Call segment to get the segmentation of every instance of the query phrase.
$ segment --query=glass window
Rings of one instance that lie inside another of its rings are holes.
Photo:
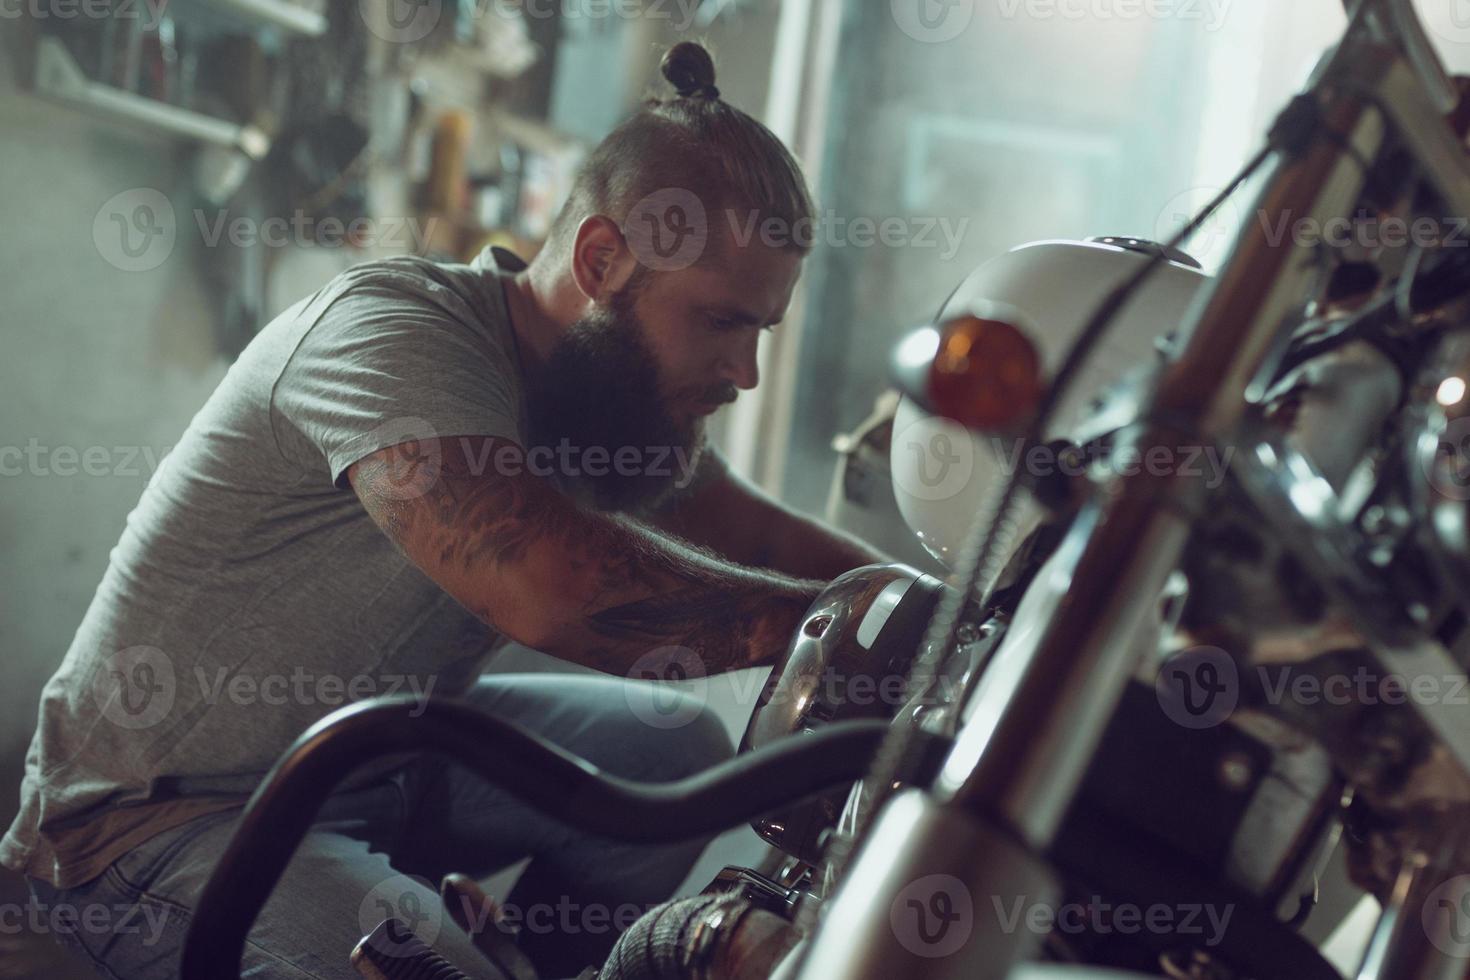
[[[887,352],[906,330],[933,317],[949,291],[980,263],[1025,241],[1113,234],[1164,239],[1257,149],[1270,122],[1346,22],[1338,0],[984,0],[895,0],[844,6],[820,172],[813,175],[822,214],[806,274],[807,295],[781,492],[794,505],[820,513],[832,481],[832,437],[865,418],[886,382]],[[1219,262],[1234,217],[1249,208],[1240,201],[1188,247],[1209,269]]]

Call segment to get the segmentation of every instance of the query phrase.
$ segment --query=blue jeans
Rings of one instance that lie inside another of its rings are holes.
[[[604,953],[641,910],[670,897],[708,840],[657,846],[623,844],[583,834],[546,817],[459,767],[427,755],[376,783],[330,797],[253,927],[244,953],[241,976],[256,978],[358,978],[347,957],[361,938],[387,916],[396,915],[472,978],[496,975],[440,906],[437,884],[451,870],[482,878],[528,856],[532,860],[504,904],[521,929],[521,943],[545,976],[569,976]],[[102,975],[125,980],[175,978],[192,906],[237,824],[239,810],[202,817],[151,839],[113,863],[101,877],[66,891],[33,879],[30,887],[42,918],[72,923],[56,932],[63,944],[87,956]],[[487,675],[465,697],[485,711],[517,722],[613,774],[645,782],[677,779],[728,758],[733,749],[719,719],[696,705],[672,705],[668,692],[646,682],[557,674]],[[657,724],[672,717],[688,723]]]

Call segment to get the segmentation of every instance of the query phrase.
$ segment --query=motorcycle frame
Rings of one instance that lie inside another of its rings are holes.
[[[1005,649],[976,690],[952,753],[920,805],[911,792],[895,797],[875,820],[849,872],[853,887],[840,885],[800,967],[799,980],[863,980],[890,975],[899,961],[912,980],[958,977],[1002,977],[1035,946],[1024,942],[976,942],[943,959],[908,958],[851,938],[871,926],[887,932],[892,889],[930,875],[986,871],[979,894],[1033,895],[1046,892],[1035,867],[1051,845],[1139,659],[1131,641],[1180,563],[1192,526],[1209,502],[1198,480],[1141,469],[1099,487],[1057,552],[1063,567],[1050,579],[1058,593],[1055,613],[1031,641]],[[1351,213],[1365,189],[1364,161],[1373,161],[1391,139],[1409,151],[1453,215],[1470,216],[1470,158],[1443,118],[1455,93],[1406,0],[1368,0],[1369,5],[1314,74],[1305,93],[1317,102],[1319,123],[1303,146],[1274,148],[1252,215],[1295,215],[1321,222]],[[1200,297],[1182,326],[1183,348],[1157,381],[1127,439],[1141,459],[1157,449],[1177,455],[1188,446],[1232,445],[1250,436],[1251,408],[1259,402],[1288,328],[1298,323],[1319,272],[1317,258],[1304,244],[1270,234],[1267,222],[1253,219],[1241,230],[1218,276]],[[1426,869],[1454,873],[1442,859],[1419,866],[1398,891],[1375,937],[1359,980],[1463,976],[1466,964],[1438,950],[1420,926]],[[1464,671],[1435,639],[1368,622],[1382,664],[1406,675],[1454,676]],[[1335,512],[1309,471],[1268,470],[1278,498],[1295,510],[1288,518],[1308,528],[1323,512]],[[1449,704],[1415,705],[1470,779],[1470,718]],[[955,845],[989,848],[991,852],[936,859],[934,849],[901,845],[922,827],[945,826]],[[962,834],[950,825],[963,818],[999,833]],[[1030,865],[1016,861],[1013,842],[1039,858]]]

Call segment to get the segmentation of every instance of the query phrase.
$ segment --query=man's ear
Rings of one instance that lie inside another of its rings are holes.
[[[576,232],[571,257],[573,277],[580,291],[592,302],[601,302],[621,289],[631,277],[637,262],[618,225],[603,215],[592,215],[582,221]]]

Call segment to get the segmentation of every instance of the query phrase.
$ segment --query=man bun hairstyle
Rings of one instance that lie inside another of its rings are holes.
[[[691,42],[681,42],[673,47],[664,55],[660,67],[664,78],[673,85],[680,98],[701,97],[711,99],[719,99],[719,91],[715,84],[715,68],[713,60],[708,51],[699,44]]]
[[[661,60],[660,72],[676,93],[672,98],[649,98],[595,147],[581,165],[568,199],[552,226],[546,248],[569,254],[578,227],[588,216],[605,215],[627,230],[632,212],[653,195],[696,196],[704,211],[710,243],[719,241],[719,228],[729,215],[733,229],[778,229],[779,238],[762,239],[803,254],[811,249],[815,207],[799,164],[778,137],[759,121],[720,97],[713,58],[703,45],[683,41],[669,49]],[[705,248],[699,258],[709,257],[716,249]]]

